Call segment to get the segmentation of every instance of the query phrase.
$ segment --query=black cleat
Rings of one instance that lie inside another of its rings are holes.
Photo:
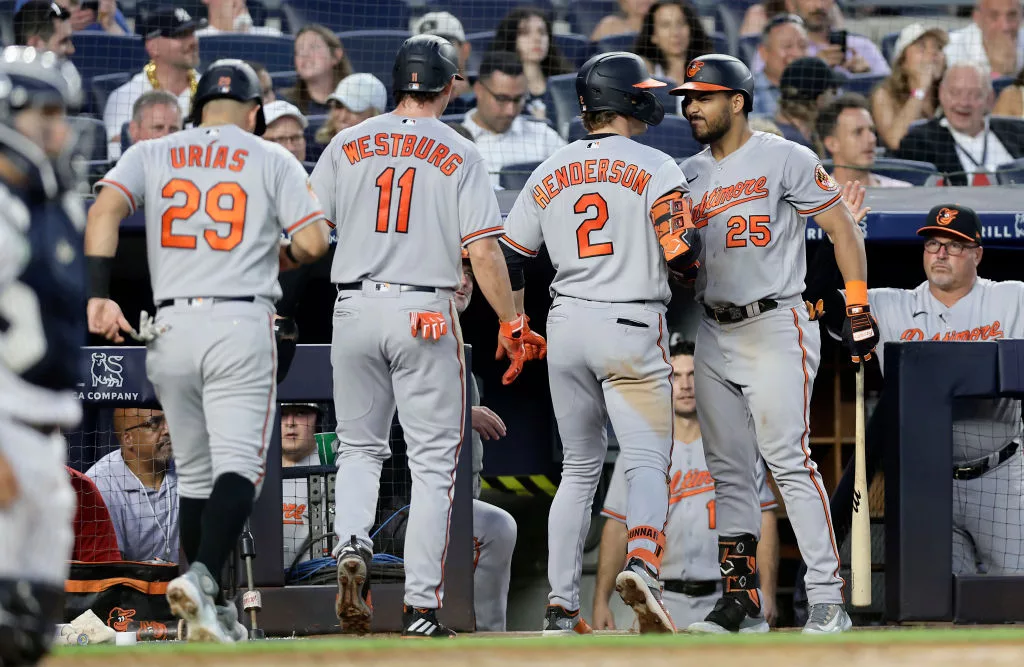
[[[403,628],[402,637],[409,638],[454,638],[456,633],[439,622],[436,617],[436,609],[426,608],[416,608],[405,605],[403,612]]]

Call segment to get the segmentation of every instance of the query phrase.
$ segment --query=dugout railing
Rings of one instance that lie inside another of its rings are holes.
[[[885,381],[897,389],[896,408],[891,415],[889,428],[897,435],[898,446],[885,452],[886,504],[886,614],[889,620],[903,622],[1003,623],[1024,621],[1024,575],[952,575],[953,495],[951,472],[953,468],[952,405],[956,398],[1024,397],[1024,340],[1001,340],[990,342],[914,342],[885,344]]]
[[[278,407],[274,416],[272,436],[267,454],[267,471],[261,494],[256,503],[250,522],[257,555],[253,563],[254,584],[262,592],[262,608],[257,619],[259,626],[269,636],[337,633],[338,623],[334,610],[336,586],[332,584],[310,585],[285,585],[285,567],[283,549],[280,404],[292,402],[331,403],[333,384],[329,345],[299,345],[287,377],[278,386]],[[446,585],[444,605],[438,617],[441,621],[458,631],[474,631],[473,594],[472,452],[470,409],[465,411],[464,441],[459,453],[448,550],[444,568]],[[79,387],[81,399],[86,406],[105,408],[127,407],[160,408],[153,388],[145,376],[145,347],[86,347],[91,370]],[[402,630],[403,583],[380,583],[373,586],[373,632],[396,632]],[[247,586],[244,563],[235,563],[238,590],[243,592]],[[471,346],[465,345],[466,367],[472,368]],[[249,625],[248,614],[239,614],[244,624]],[[467,383],[467,405],[471,402]]]

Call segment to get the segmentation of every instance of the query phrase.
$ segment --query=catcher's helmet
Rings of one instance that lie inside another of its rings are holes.
[[[752,73],[743,62],[734,57],[721,54],[707,54],[693,59],[688,65],[684,83],[671,91],[670,94],[686,96],[687,91],[735,91],[743,94],[745,102],[745,111],[752,112],[754,83]]]
[[[250,65],[239,59],[220,59],[210,64],[199,80],[192,102],[191,112],[188,120],[196,127],[201,123],[203,106],[208,102],[217,99],[230,99],[241,102],[255,101],[259,103],[254,134],[262,137],[266,127],[262,103],[262,89],[257,75]]]
[[[62,61],[55,53],[24,46],[10,46],[3,49],[0,58],[0,108],[3,121],[9,121],[9,113],[30,107],[53,106],[75,111],[81,105],[83,92],[80,78],[76,68],[70,61]]]
[[[597,55],[589,59],[580,69],[576,79],[576,90],[582,112],[611,111],[640,120],[648,125],[658,125],[664,117],[664,106],[649,89],[668,85],[650,77],[643,60],[635,54],[624,52],[610,52]]]
[[[421,34],[407,39],[398,50],[393,67],[393,92],[441,92],[452,78],[460,80],[464,78],[459,74],[458,53],[455,47],[445,39],[436,35]]]

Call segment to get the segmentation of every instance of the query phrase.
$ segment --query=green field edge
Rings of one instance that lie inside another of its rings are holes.
[[[419,650],[454,650],[480,647],[488,649],[505,648],[520,650],[536,647],[546,650],[569,650],[587,647],[655,648],[676,646],[687,647],[726,645],[794,645],[821,643],[844,645],[939,642],[945,643],[978,642],[1024,642],[1024,625],[1003,627],[902,627],[868,628],[834,636],[806,636],[794,631],[773,632],[768,634],[701,636],[683,634],[675,635],[605,635],[554,637],[522,635],[506,636],[465,634],[453,640],[403,640],[395,636],[379,636],[363,638],[329,636],[291,639],[275,639],[242,643],[233,645],[193,644],[178,642],[144,642],[131,646],[98,645],[55,647],[55,657],[93,657],[112,654],[144,654],[163,651],[178,653],[218,653],[281,652],[318,653],[338,651]]]

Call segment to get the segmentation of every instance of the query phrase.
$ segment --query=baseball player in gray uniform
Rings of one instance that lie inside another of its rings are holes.
[[[696,411],[694,388],[694,343],[687,341],[676,341],[670,347],[673,376],[674,442],[670,475],[670,512],[666,531],[666,547],[661,574],[663,601],[673,620],[681,628],[705,618],[721,595],[718,555],[717,510],[713,479],[707,469]],[[608,601],[621,563],[626,553],[627,530],[625,525],[627,505],[624,460],[620,457],[616,463],[602,512],[607,519],[602,532],[592,621],[596,629],[615,629],[616,622]],[[775,510],[777,502],[767,482],[763,464],[758,460],[757,475],[761,512],[761,538],[758,544],[758,563],[761,574],[762,602],[766,618],[770,620],[773,616],[778,555],[778,542]]]
[[[712,54],[694,59],[688,66],[686,81],[671,93],[684,96],[683,109],[696,139],[710,147],[681,164],[691,188],[690,213],[702,236],[703,250],[694,292],[705,313],[698,328],[695,379],[698,412],[709,471],[715,480],[723,596],[704,621],[689,626],[691,633],[766,632],[769,628],[762,615],[756,559],[760,512],[755,473],[758,452],[767,463],[782,494],[808,573],[809,618],[804,633],[844,632],[852,624],[843,606],[843,588],[827,497],[808,444],[811,389],[818,365],[820,339],[817,327],[808,325],[808,313],[801,296],[805,271],[805,218],[811,215],[835,241],[836,254],[849,294],[847,341],[855,361],[869,357],[877,337],[867,304],[866,267],[863,240],[838,188],[812,152],[776,136],[749,130],[747,119],[753,100],[753,79],[747,67],[734,57]]]
[[[543,346],[543,337],[530,333],[524,317],[517,312],[498,238],[504,229],[484,162],[475,146],[439,120],[459,76],[456,49],[443,38],[420,34],[403,43],[394,64],[396,111],[360,123],[337,134],[319,160],[312,174],[313,186],[339,238],[330,276],[339,291],[333,314],[332,358],[338,442],[337,505],[347,510],[336,514],[339,591],[335,607],[344,633],[366,633],[372,620],[367,571],[373,545],[368,535],[375,517],[382,464],[390,455],[388,437],[397,402],[412,476],[412,500],[406,536],[404,636],[449,637],[455,633],[439,623],[435,611],[441,607],[456,465],[463,438],[467,373],[460,327],[452,296],[461,279],[461,248],[466,246],[478,284],[500,319],[499,342],[512,361],[502,381],[510,384],[523,368],[525,340]]]
[[[253,69],[237,59],[212,62],[197,86],[191,121],[198,127],[131,147],[97,186],[99,193],[87,220],[86,251],[90,258],[89,330],[119,342],[123,331],[147,342],[146,369],[168,421],[179,479],[181,544],[191,568],[168,585],[167,597],[173,613],[189,622],[190,640],[228,642],[245,639],[245,629],[235,620],[235,606],[225,604],[219,578],[264,480],[267,446],[276,405],[276,349],[273,323],[274,301],[282,295],[277,280],[279,267],[313,262],[328,249],[324,216],[302,168],[286,150],[259,137],[265,127],[259,81]],[[155,321],[143,312],[138,333],[128,324],[116,303],[108,298],[110,264],[116,251],[119,223],[139,207],[145,207],[147,247],[156,312]],[[279,247],[280,230],[290,233],[290,246]]]
[[[662,121],[664,110],[650,88],[663,84],[650,78],[642,59],[630,53],[613,52],[592,57],[581,69],[575,82],[587,135],[554,153],[533,172],[509,213],[503,240],[515,262],[513,288],[522,289],[522,257],[534,257],[545,242],[556,273],[550,289],[554,299],[546,322],[551,351],[548,364],[551,397],[563,450],[563,475],[550,510],[548,575],[551,587],[543,632],[588,634],[592,630],[580,616],[580,583],[583,544],[590,524],[590,510],[606,456],[609,418],[620,444],[628,490],[628,554],[615,585],[625,603],[636,611],[640,632],[675,632],[675,626],[663,606],[659,581],[669,503],[667,479],[673,440],[671,377],[664,316],[669,298],[668,267],[688,268],[700,252],[684,200],[687,183],[672,157],[629,139]]]
[[[973,209],[955,204],[940,204],[931,209],[917,233],[925,238],[922,261],[927,280],[914,289],[876,288],[867,292],[872,311],[880,314],[880,342],[925,341],[981,341],[1024,337],[1024,283],[1017,281],[996,282],[978,277],[977,270],[983,255],[980,219]],[[1022,432],[1020,401],[1012,399],[962,399],[953,403],[953,567],[955,573],[1019,574],[1024,571],[1024,460],[1021,456]],[[833,330],[841,325],[831,313],[841,312],[845,305],[840,292],[825,296],[823,322]],[[868,439],[869,450],[882,444]],[[878,348],[881,369],[883,346]],[[869,451],[869,462],[876,457]]]

